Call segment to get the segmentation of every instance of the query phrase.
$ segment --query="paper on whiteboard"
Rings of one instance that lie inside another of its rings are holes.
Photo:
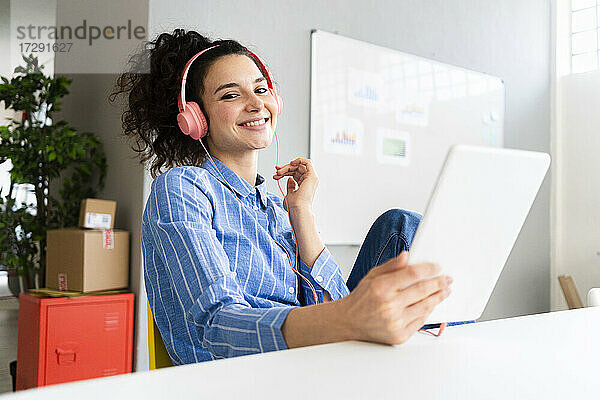
[[[383,84],[383,79],[380,74],[374,73],[367,71],[349,68],[347,77],[348,77],[347,87],[348,89],[348,101],[352,104],[375,108],[380,108],[382,104]]]
[[[361,120],[356,118],[352,118],[344,115],[331,115],[324,118],[324,151],[328,153],[350,155],[358,156],[362,154],[364,131],[364,126]]]
[[[430,98],[425,98],[424,96],[420,96],[417,92],[407,90],[397,96],[396,117],[396,122],[401,123],[419,126],[428,126],[429,122],[429,105],[431,101]]]
[[[377,128],[377,162],[384,164],[390,164],[404,166],[409,165],[411,152],[410,145],[410,136],[408,132],[381,128]]]

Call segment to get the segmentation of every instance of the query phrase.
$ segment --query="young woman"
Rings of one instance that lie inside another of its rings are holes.
[[[173,34],[163,33],[133,60],[134,69],[149,61],[150,74],[126,73],[119,78],[116,92],[129,95],[123,118],[124,133],[135,140],[142,162],[150,161],[154,179],[143,217],[142,241],[146,290],[153,314],[174,365],[352,339],[391,344],[401,344],[420,328],[434,307],[448,296],[451,279],[445,276],[420,281],[439,273],[439,266],[432,264],[407,265],[407,252],[420,219],[417,214],[401,210],[391,210],[380,216],[371,228],[361,248],[348,282],[344,282],[339,268],[319,237],[311,207],[319,179],[309,159],[298,158],[275,168],[273,180],[287,179],[284,200],[266,191],[264,178],[257,173],[258,152],[272,144],[281,107],[269,72],[257,56],[235,41],[213,41],[193,31],[175,30]],[[188,128],[187,124],[202,125],[197,116],[177,116],[187,103],[195,102],[207,120],[206,136]],[[185,98],[179,100],[185,66],[194,56],[184,84]]]

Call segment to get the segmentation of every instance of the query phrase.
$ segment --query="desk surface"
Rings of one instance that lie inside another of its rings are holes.
[[[202,399],[283,398],[287,400],[312,398],[349,399],[415,398],[422,399],[551,399],[596,398],[600,392],[600,307],[595,307],[499,320],[447,328],[440,339],[418,333],[406,343],[396,347],[360,342],[347,342],[296,349],[152,371],[72,383],[31,390],[5,396],[2,400],[23,399],[79,398],[108,400],[121,399]]]

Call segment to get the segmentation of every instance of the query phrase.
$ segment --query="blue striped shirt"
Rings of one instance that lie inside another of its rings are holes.
[[[280,328],[291,308],[315,303],[310,287],[293,272],[288,257],[295,263],[295,244],[287,214],[279,197],[267,192],[264,178],[257,174],[256,185],[252,186],[213,156],[216,166],[235,192],[231,191],[208,158],[201,167],[176,167],[158,176],[153,182],[143,215],[141,237],[144,262],[145,285],[152,312],[166,347],[175,365],[278,350],[287,348]],[[325,289],[334,301],[350,294],[340,270],[326,247],[311,268],[299,259],[299,270],[313,285],[321,303]]]

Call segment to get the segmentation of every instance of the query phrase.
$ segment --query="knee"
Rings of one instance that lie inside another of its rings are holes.
[[[419,213],[396,208],[388,210],[378,217],[374,224],[379,229],[392,233],[398,233],[402,239],[406,242],[407,247],[410,246],[422,217]]]
[[[404,225],[411,225],[418,226],[419,223],[422,217],[421,215],[415,212],[409,211],[402,209],[397,208],[388,210],[382,214],[378,217],[375,223],[387,223],[391,222],[398,223]]]
[[[411,218],[420,221],[421,217],[421,215],[415,212],[402,209],[398,208],[394,208],[386,211],[378,217],[378,219],[383,218]]]

